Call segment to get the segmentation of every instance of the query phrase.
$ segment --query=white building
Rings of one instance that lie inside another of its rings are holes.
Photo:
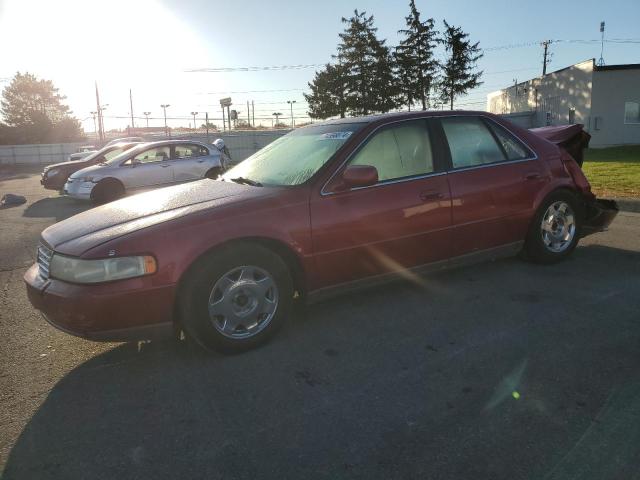
[[[509,117],[517,123],[528,128],[549,125],[558,125],[574,123],[581,123],[592,136],[590,146],[597,147],[628,144],[640,144],[640,64],[596,66],[595,60],[591,59],[551,73],[487,94],[487,110],[492,113],[501,114]]]

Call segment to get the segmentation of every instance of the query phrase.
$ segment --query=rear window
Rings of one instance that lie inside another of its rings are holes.
[[[445,118],[441,120],[444,131],[450,150],[453,168],[464,168],[505,161],[507,157],[484,122],[478,117],[461,116]]]
[[[489,121],[488,123],[489,127],[493,132],[498,140],[509,160],[519,160],[532,157],[533,156],[529,149],[525,146],[505,129],[494,122]]]

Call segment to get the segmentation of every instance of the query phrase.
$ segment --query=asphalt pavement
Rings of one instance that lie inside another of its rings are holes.
[[[0,471],[5,479],[74,478],[341,479],[640,479],[640,214],[621,212],[609,231],[584,239],[569,260],[555,266],[537,266],[511,258],[434,275],[417,284],[395,283],[301,309],[270,345],[235,357],[209,354],[168,342],[143,344],[95,343],[69,336],[48,325],[28,302],[21,277],[34,258],[39,232],[48,225],[85,209],[87,205],[42,189],[34,172],[0,171],[0,193],[26,194],[26,205],[0,210]]]

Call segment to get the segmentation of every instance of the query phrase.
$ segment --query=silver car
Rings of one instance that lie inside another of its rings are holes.
[[[127,194],[141,190],[207,178],[215,178],[224,171],[230,161],[223,140],[217,139],[213,145],[187,140],[169,140],[141,144],[104,163],[85,168],[74,173],[69,177],[63,191],[74,198],[91,200],[97,203],[103,203],[117,199]]]

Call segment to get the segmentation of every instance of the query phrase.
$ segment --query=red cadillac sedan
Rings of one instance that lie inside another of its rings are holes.
[[[30,300],[56,328],[89,339],[115,341],[151,339],[182,331],[204,347],[228,352],[249,349],[269,339],[283,323],[297,295],[309,300],[406,275],[407,270],[421,272],[519,253],[534,262],[553,263],[570,255],[583,235],[606,228],[618,211],[613,201],[596,200],[579,166],[588,135],[578,126],[530,132],[485,112],[417,112],[335,120],[295,130],[248,158],[217,180],[208,179],[133,196],[82,213],[43,230],[36,263],[24,274]]]

